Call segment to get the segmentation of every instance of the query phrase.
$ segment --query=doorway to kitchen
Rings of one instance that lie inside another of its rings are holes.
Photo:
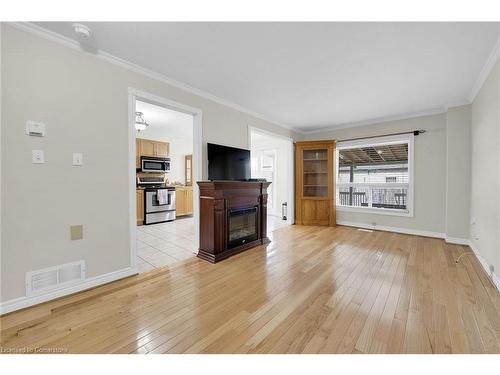
[[[132,164],[135,213],[131,237],[134,237],[131,257],[131,261],[138,272],[147,272],[157,268],[174,266],[187,259],[194,257],[198,247],[197,204],[198,195],[195,181],[201,180],[201,170],[196,161],[201,158],[201,111],[145,93],[133,90],[130,94],[131,120],[128,124],[133,128],[134,160]]]
[[[267,212],[268,210],[268,234],[274,230],[294,223],[294,191],[293,168],[293,142],[291,138],[286,137],[268,132],[257,128],[249,127],[249,139],[251,154],[251,178],[263,178],[268,181],[272,182],[268,189]]]

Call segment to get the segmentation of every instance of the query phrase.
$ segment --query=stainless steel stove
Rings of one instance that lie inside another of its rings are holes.
[[[148,177],[137,177],[137,186],[145,189],[145,198],[144,211],[145,225],[163,222],[172,221],[176,219],[176,196],[175,187],[166,186],[163,177]]]

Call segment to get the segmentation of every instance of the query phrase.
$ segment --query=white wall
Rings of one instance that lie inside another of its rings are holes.
[[[334,139],[338,140],[379,135],[424,129],[426,133],[415,137],[414,186],[414,217],[391,216],[378,214],[337,211],[337,221],[353,223],[372,226],[372,225],[399,228],[440,236],[444,236],[445,230],[446,202],[446,114],[441,114],[434,115],[362,126],[341,129],[320,133],[306,135],[306,139]]]
[[[103,60],[97,57],[3,24],[2,29],[2,150],[2,211],[1,302],[25,297],[25,272],[81,259],[86,261],[88,278],[97,277],[130,267],[128,173],[128,88],[131,87],[203,110],[203,171],[206,179],[206,142],[222,143],[244,148],[248,145],[248,125],[289,136],[300,137],[286,129]],[[30,119],[44,121],[49,129],[45,138],[27,137],[24,133],[25,122]],[[84,240],[69,241],[69,225],[84,224]],[[48,163],[41,165],[31,165],[31,149],[44,149]],[[84,152],[84,167],[71,167],[71,152]]]
[[[471,160],[471,106],[467,105],[448,109],[446,116],[447,127],[446,136],[446,184],[447,188],[446,201],[446,226],[445,230],[446,236],[449,240],[467,243],[469,238],[470,212]]]
[[[500,62],[497,62],[472,104],[472,113],[471,136],[472,143],[471,152],[472,156],[471,173],[471,192],[470,211],[472,224],[470,230],[472,244],[474,248],[487,263],[494,266],[496,275],[500,275],[500,164]]]

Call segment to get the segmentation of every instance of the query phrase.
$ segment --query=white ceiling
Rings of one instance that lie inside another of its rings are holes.
[[[181,139],[192,140],[193,134],[193,116],[183,113],[140,101],[136,101],[136,111],[143,113],[143,118],[149,125],[146,129],[138,133],[138,137],[141,138],[151,139],[161,141],[171,141],[174,139]]]
[[[273,121],[305,131],[433,110],[447,105],[468,101],[473,86],[494,47],[499,35],[499,23],[216,23],[136,23],[90,22],[86,23],[94,32],[89,47],[96,48],[212,94],[257,113]],[[38,25],[73,39],[77,39],[69,22],[47,22]]]

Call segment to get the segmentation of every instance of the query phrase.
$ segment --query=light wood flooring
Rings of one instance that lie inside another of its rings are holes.
[[[456,265],[457,256],[471,249],[463,246],[445,244],[443,240],[383,232],[369,233],[346,227],[332,228],[287,226],[270,233],[272,243],[246,252],[215,265],[193,258],[85,292],[1,317],[1,347],[6,348],[42,348],[46,351],[66,351],[76,353],[485,353],[500,353],[500,296],[473,255],[464,256]]]

